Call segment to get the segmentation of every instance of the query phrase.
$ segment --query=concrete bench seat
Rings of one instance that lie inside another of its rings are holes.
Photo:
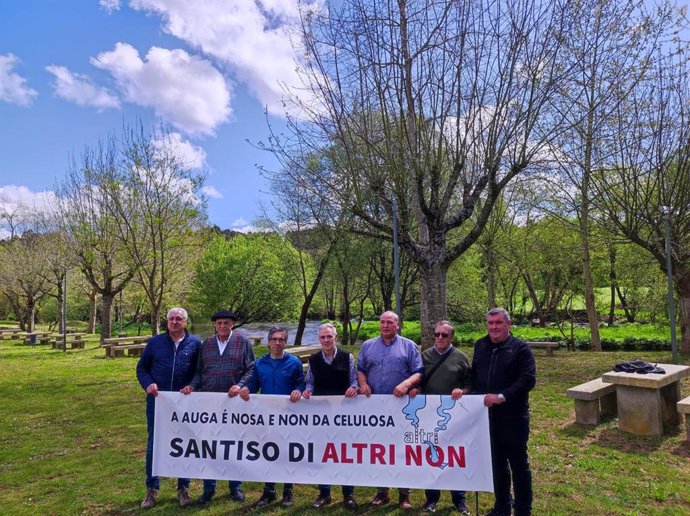
[[[566,395],[575,400],[576,423],[586,425],[599,425],[602,415],[617,415],[617,409],[616,386],[613,384],[603,382],[600,378],[569,388]]]
[[[110,348],[111,352],[110,357],[123,357],[126,350],[129,357],[130,356],[141,356],[146,346],[146,343],[139,343],[135,344],[127,344],[111,345]]]
[[[689,396],[677,402],[677,410],[680,414],[684,414],[685,418],[687,436],[687,440],[690,442],[690,396]]]
[[[553,356],[553,351],[559,348],[560,344],[557,342],[526,342],[532,349],[545,349],[547,356]]]

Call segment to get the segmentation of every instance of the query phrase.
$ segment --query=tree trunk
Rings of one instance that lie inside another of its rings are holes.
[[[433,333],[435,322],[447,318],[446,305],[447,264],[438,263],[424,263],[419,265],[421,270],[420,281],[420,289],[421,299],[426,301],[421,303],[420,316],[421,314],[421,339],[422,351],[434,345],[434,340]]]
[[[616,294],[617,278],[615,266],[616,262],[616,252],[615,248],[612,244],[609,248],[609,257],[610,269],[609,273],[610,285],[610,298],[609,313],[607,322],[608,326],[613,326],[615,315],[615,306]]]
[[[589,244],[588,211],[584,209],[584,205],[589,203],[583,203],[583,209],[580,218],[580,233],[582,248],[582,255],[584,286],[584,297],[589,325],[590,326],[592,350],[597,351],[602,351],[599,330],[599,319],[596,309],[593,282],[592,277]]]
[[[111,337],[111,312],[114,295],[112,294],[103,294],[101,300],[101,321],[102,325],[101,330],[101,344],[103,341],[103,339]]]
[[[160,319],[161,309],[160,304],[154,306],[152,302],[150,320],[151,327],[153,336],[160,333]]]
[[[325,272],[326,267],[323,263],[316,276],[308,293],[306,294],[304,302],[301,309],[300,316],[294,342],[294,346],[300,346],[306,325],[309,310]]]
[[[678,319],[680,323],[681,333],[680,352],[684,354],[690,354],[690,270],[684,269],[679,274],[675,274],[675,282],[679,300]]]
[[[491,309],[496,307],[495,287],[496,279],[496,269],[495,256],[492,248],[488,248],[486,253],[487,269],[487,296],[488,308]]]
[[[87,326],[87,333],[91,334],[95,333],[96,325],[96,314],[97,316],[96,301],[97,293],[96,289],[92,288],[89,294],[89,306]]]

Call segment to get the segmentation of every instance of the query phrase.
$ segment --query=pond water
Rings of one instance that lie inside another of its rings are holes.
[[[262,343],[266,345],[268,332],[272,326],[280,326],[288,329],[288,347],[293,345],[298,324],[296,323],[250,323],[237,328],[240,333],[247,336],[261,336],[263,339]],[[321,320],[315,320],[311,321],[307,321],[302,340],[302,345],[316,345],[319,343],[318,338],[318,329],[321,324]],[[212,322],[190,325],[190,332],[198,334],[202,339],[214,334]]]

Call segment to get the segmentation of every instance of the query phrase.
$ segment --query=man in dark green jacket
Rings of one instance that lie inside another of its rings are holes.
[[[470,392],[470,364],[466,355],[452,345],[454,337],[454,327],[449,321],[443,320],[435,324],[434,335],[435,339],[433,347],[427,349],[421,354],[424,367],[424,375],[421,387],[410,392],[411,398],[420,391],[424,394],[449,395],[455,400]],[[423,512],[434,512],[440,499],[440,490],[425,489],[426,500],[423,508]],[[470,515],[466,503],[466,491],[451,491],[452,504],[464,515]]]

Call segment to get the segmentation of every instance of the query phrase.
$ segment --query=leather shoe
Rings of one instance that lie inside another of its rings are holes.
[[[377,493],[373,500],[372,499],[371,505],[375,507],[378,507],[386,505],[391,501],[388,493]]]
[[[357,502],[356,501],[352,495],[348,496],[346,496],[343,501],[343,505],[346,509],[353,510],[357,510],[358,506]]]
[[[425,512],[433,513],[436,512],[436,507],[437,503],[432,501],[425,501],[425,503],[422,510]]]
[[[238,489],[230,492],[230,499],[233,501],[238,502],[242,502],[245,500],[245,496],[242,490]]]
[[[205,492],[198,498],[197,502],[197,506],[201,507],[205,507],[209,505],[211,501],[214,496],[214,493],[211,493]]]
[[[329,495],[325,497],[320,496],[313,502],[312,506],[313,508],[318,509],[326,505],[331,503],[332,499]]]
[[[271,503],[276,500],[277,496],[276,491],[265,491],[261,497],[255,504],[255,508],[261,508]]]

